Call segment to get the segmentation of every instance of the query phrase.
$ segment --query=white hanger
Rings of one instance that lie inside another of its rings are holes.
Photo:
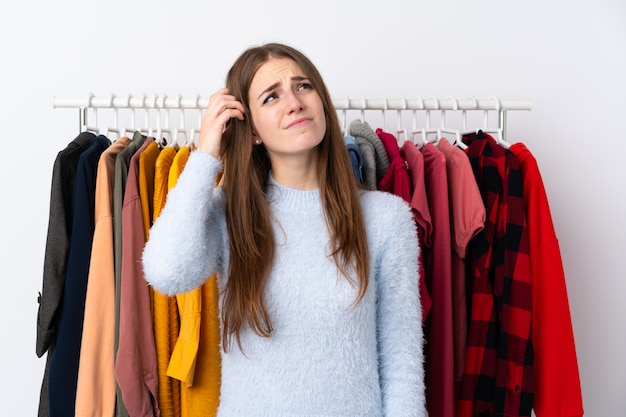
[[[439,145],[439,143],[443,136],[441,133],[446,133],[454,135],[455,139],[452,144],[455,145],[464,150],[467,149],[467,145],[462,142],[460,130],[456,129],[447,128],[445,123],[445,119],[446,111],[442,109],[441,116],[441,125],[440,132],[438,132],[438,138],[435,145]],[[453,100],[454,105],[452,110],[457,111],[458,109],[458,103],[457,99],[451,96],[448,96],[449,99]]]
[[[467,109],[463,109],[462,112],[462,128],[461,135],[463,136],[467,134],[475,133],[478,131],[476,130],[468,130],[467,125]],[[470,99],[473,101],[474,109],[478,109],[478,104],[476,98],[472,96],[468,99]]]
[[[365,111],[367,108],[367,100],[364,94],[362,96],[362,107],[360,111],[360,121],[364,123],[365,123]]]
[[[148,137],[160,136],[160,113],[157,109],[156,114],[156,125],[157,123],[156,136],[152,125],[150,122],[150,109],[156,109],[156,104],[157,96],[153,95],[151,98],[151,103],[149,103],[144,114],[144,129],[146,129]]]
[[[137,107],[133,107],[132,111],[131,112],[130,129],[133,133],[139,130],[137,128],[136,125],[136,119]],[[130,106],[130,103],[131,95],[129,95],[128,98],[128,102]]]
[[[342,134],[345,138],[345,136],[349,136],[349,129],[347,121],[347,110],[350,106],[350,103],[349,98],[346,94],[345,101],[345,107],[341,112],[341,126]]]
[[[483,120],[483,129],[482,129],[484,133],[489,133],[495,135],[496,142],[500,145],[507,149],[510,147],[510,144],[504,140],[501,127],[493,128],[491,129],[487,128],[488,110],[485,110]],[[493,96],[488,97],[495,100],[496,106],[496,111],[499,113],[501,111],[500,106],[500,100]]]
[[[93,125],[85,125],[84,127],[84,131],[93,133],[99,136],[100,132],[100,131],[98,127],[97,118],[97,109],[93,107],[92,102],[94,97],[94,93],[91,93],[88,98],[87,105],[85,111],[86,113],[90,107],[91,108],[94,122]]]
[[[381,109],[382,122],[382,126],[384,131],[387,132],[388,130],[387,122],[386,117],[386,113],[388,109],[388,99],[386,96],[384,99],[384,106],[382,111]]]
[[[476,134],[480,130],[481,130],[485,133],[495,132],[494,131],[486,128],[488,111],[486,109],[484,113],[483,129],[476,129],[471,130],[467,128],[467,109],[462,109],[462,128],[461,137],[470,134]],[[478,110],[479,108],[478,103],[475,97],[471,96],[470,98],[473,102],[473,108],[470,110]]]
[[[161,147],[167,146],[170,142],[174,141],[170,127],[169,121],[170,119],[170,109],[165,108],[165,102],[168,95],[164,94],[158,97],[161,99],[157,102],[157,122],[158,130],[156,135],[155,140]],[[164,108],[165,110],[165,120],[164,127],[161,127],[161,114]],[[169,135],[169,140],[165,139],[165,134]]]
[[[117,134],[117,138],[118,140],[121,135],[120,136],[120,131],[118,123],[118,108],[113,106],[113,101],[116,95],[112,94],[110,98],[109,107],[114,109],[113,110],[113,126],[111,127],[112,126],[107,127],[106,133],[106,137],[110,139],[111,141],[111,133],[115,133]]]
[[[422,141],[425,146],[428,142],[435,143],[441,136],[441,132],[440,128],[430,128],[431,118],[431,109],[426,109],[426,128],[421,130],[422,136]],[[439,105],[438,100],[433,96],[432,98],[435,104],[435,110],[439,110]],[[436,134],[436,139],[433,141],[428,140],[428,135],[433,135],[431,134]]]
[[[186,146],[193,148],[197,147],[198,145],[199,136],[201,128],[201,122],[203,114],[203,108],[201,108],[199,104],[200,96],[196,95],[195,103],[195,107],[198,111],[197,126],[197,130],[196,128],[192,128],[188,137],[187,140]]]
[[[127,136],[127,131],[130,130],[125,127],[124,127],[120,129],[120,136]],[[128,94],[126,98],[126,108],[130,108],[130,94]],[[134,114],[135,113],[131,112],[131,117],[133,121],[134,119]],[[134,121],[133,124],[134,126]]]
[[[152,129],[149,125],[149,109],[150,107],[146,105],[147,96],[144,93],[142,100],[142,106],[141,106],[144,110],[144,127],[136,129],[143,134],[148,136],[152,136]]]
[[[178,99],[178,103],[177,107],[179,110],[179,122],[178,127],[174,128],[172,136],[169,141],[167,145],[169,147],[173,147],[177,150],[187,142],[187,134],[185,126],[185,119],[184,110],[181,105],[182,95],[179,94]],[[184,141],[181,143],[179,139],[181,135],[184,137]]]
[[[407,105],[406,100],[404,96],[402,96],[402,109],[397,110],[397,127],[396,131],[398,144],[401,148],[405,141],[409,140],[408,131],[403,125],[402,120],[402,111],[407,109]],[[402,135],[404,135],[404,140],[401,140]]]
[[[422,147],[425,143],[423,140],[419,143],[415,143],[415,135],[420,133],[423,139],[425,136],[424,129],[417,129],[417,108],[412,110],[411,115],[412,113],[412,129],[410,133],[410,138],[411,142],[415,144],[418,148]],[[422,109],[424,108],[424,104],[422,99],[420,96],[416,96],[419,103],[419,108]]]

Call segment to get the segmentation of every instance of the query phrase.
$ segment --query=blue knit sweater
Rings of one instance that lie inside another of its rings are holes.
[[[361,199],[364,212],[370,255],[370,283],[363,301],[352,307],[358,288],[341,275],[329,253],[329,237],[318,190],[305,191],[288,188],[272,181],[267,191],[267,198],[275,220],[276,254],[266,290],[266,300],[274,331],[270,338],[260,337],[246,327],[242,333],[243,354],[235,342],[229,352],[222,352],[222,379],[218,417],[258,417],[387,416],[408,417],[425,415],[421,314],[418,286],[418,243],[415,225],[408,205],[398,197],[378,191],[363,192]],[[190,157],[176,187],[170,191],[167,203],[152,229],[143,254],[143,263],[146,279],[155,289],[168,294],[183,293],[199,286],[215,271],[222,289],[227,278],[229,251],[222,189],[212,187],[221,166],[219,161],[205,153],[193,152]]]

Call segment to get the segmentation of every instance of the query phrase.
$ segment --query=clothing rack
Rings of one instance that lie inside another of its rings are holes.
[[[402,112],[410,112],[412,116],[412,126],[410,134],[422,133],[422,135],[453,131],[446,124],[445,116],[447,111],[462,112],[462,127],[455,132],[468,131],[466,115],[467,111],[483,111],[483,121],[481,129],[497,133],[503,141],[506,135],[507,111],[532,111],[532,100],[501,100],[493,96],[483,99],[469,98],[459,99],[449,96],[441,98],[432,97],[422,98],[418,96],[414,98],[391,98],[373,99],[364,97],[358,98],[334,98],[333,103],[340,116],[343,129],[347,133],[348,122],[348,111],[360,111],[360,119],[365,120],[366,111],[380,111],[383,125],[387,128],[387,116],[392,111],[396,112],[397,132],[409,135],[409,131],[402,123]],[[92,94],[85,97],[54,97],[53,108],[79,108],[79,131],[93,130],[98,132],[98,109],[114,109],[112,125],[106,131],[116,131],[119,135],[118,109],[125,109],[131,112],[130,127],[136,129],[136,110],[144,110],[144,130],[154,131],[150,125],[148,111],[156,111],[155,115],[156,131],[159,135],[163,132],[173,133],[170,129],[170,111],[179,110],[179,125],[172,136],[177,137],[179,131],[185,130],[185,110],[197,110],[200,114],[208,105],[209,99],[197,95],[192,98],[179,96],[171,97],[164,95],[147,95],[119,97],[112,95],[108,97],[96,97]],[[431,111],[439,112],[440,123],[438,128],[432,126]],[[488,116],[491,111],[497,113],[497,127],[489,126]],[[417,112],[425,112],[425,118],[420,129],[417,122]],[[191,136],[199,131],[199,116],[197,124],[191,131]]]

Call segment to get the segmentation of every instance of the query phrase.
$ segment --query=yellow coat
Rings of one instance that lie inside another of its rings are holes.
[[[219,401],[221,373],[219,312],[218,308],[219,296],[217,279],[214,274],[202,286],[189,292],[176,297],[180,316],[180,333],[167,370],[168,375],[181,381],[181,403],[182,417],[208,417],[216,415]],[[190,150],[187,146],[180,148],[170,170],[169,189],[173,188],[188,159]]]

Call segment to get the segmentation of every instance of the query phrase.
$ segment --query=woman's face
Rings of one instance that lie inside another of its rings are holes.
[[[273,162],[278,157],[300,156],[307,155],[320,143],[324,136],[326,129],[325,113],[321,99],[317,91],[313,89],[307,76],[295,61],[288,58],[271,58],[267,62],[261,65],[252,80],[249,91],[249,104],[254,130],[258,139],[262,141]]]

